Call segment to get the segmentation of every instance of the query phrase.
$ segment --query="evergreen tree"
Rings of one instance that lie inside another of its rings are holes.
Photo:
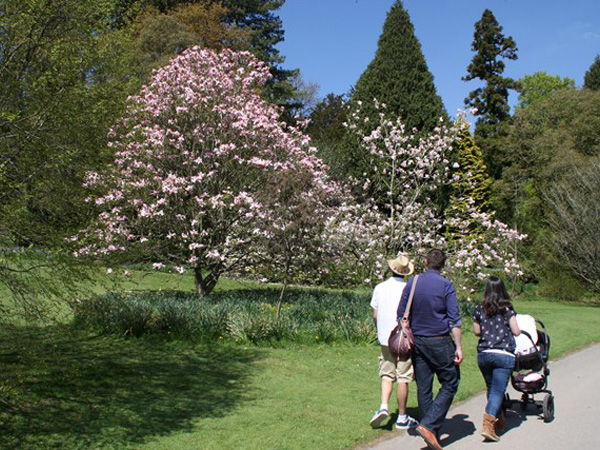
[[[284,40],[284,32],[281,19],[273,13],[283,6],[285,0],[223,0],[222,4],[229,11],[226,20],[229,24],[250,31],[250,49],[255,56],[269,64],[272,78],[265,87],[268,99],[286,109],[299,108],[301,102],[298,98],[296,90],[293,85],[292,80],[298,73],[298,69],[290,70],[283,69],[281,65],[285,58],[280,53],[276,46]]]
[[[468,224],[468,231],[474,240],[482,230],[480,222],[471,216],[472,211],[483,212],[489,209],[489,198],[492,181],[487,172],[481,149],[477,145],[471,133],[467,122],[462,121],[458,124],[459,130],[455,146],[456,150],[455,161],[459,166],[455,173],[455,180],[452,184],[451,194],[447,213],[461,220],[463,224]],[[454,237],[460,230],[449,229],[449,236]]]
[[[421,131],[430,131],[437,125],[440,117],[446,117],[446,113],[441,99],[436,92],[433,77],[428,68],[408,13],[404,8],[402,2],[398,0],[393,5],[387,15],[379,41],[375,57],[357,82],[352,97],[352,102],[362,101],[365,112],[370,115],[375,113],[372,103],[374,98],[387,105],[387,110],[390,116],[400,116],[409,131],[414,127]]]
[[[491,11],[487,8],[483,13],[481,20],[475,23],[474,41],[471,48],[476,53],[467,69],[468,75],[462,78],[467,81],[479,79],[485,82],[485,86],[478,88],[471,92],[465,100],[466,105],[477,109],[477,118],[475,134],[478,139],[478,143],[482,148],[486,157],[486,162],[490,172],[496,176],[500,175],[501,168],[494,160],[494,142],[482,142],[487,138],[492,138],[498,131],[500,123],[510,118],[508,101],[509,89],[519,90],[519,83],[508,77],[502,76],[506,65],[501,59],[517,60],[517,46],[512,37],[505,37],[502,33],[502,28]]]
[[[588,70],[585,74],[584,79],[584,88],[592,90],[600,90],[600,56],[597,55],[594,61]]]
[[[441,98],[436,93],[433,77],[428,68],[409,16],[402,3],[398,0],[393,5],[386,18],[374,58],[360,78],[350,95],[350,110],[354,111],[360,104],[361,116],[369,120],[361,122],[362,131],[368,134],[379,121],[379,114],[374,103],[375,98],[380,104],[384,104],[387,117],[400,117],[407,130],[415,128],[422,134],[434,129],[439,122],[440,117],[447,117]],[[371,169],[368,156],[356,138],[356,133],[348,132],[336,146],[332,176],[345,180],[350,176],[358,179],[371,178]],[[386,199],[375,199],[379,203],[384,204]],[[374,196],[373,192],[365,194]]]

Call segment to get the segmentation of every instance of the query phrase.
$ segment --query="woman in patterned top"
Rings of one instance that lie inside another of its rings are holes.
[[[504,428],[504,418],[501,411],[502,403],[509,379],[515,365],[515,343],[514,336],[520,335],[520,330],[517,324],[516,315],[502,279],[493,275],[488,280],[485,287],[483,303],[476,306],[473,314],[474,328],[475,335],[480,337],[478,345],[478,364],[485,381],[487,389],[487,403],[483,419],[483,430],[481,434],[486,440],[499,441],[496,431]]]

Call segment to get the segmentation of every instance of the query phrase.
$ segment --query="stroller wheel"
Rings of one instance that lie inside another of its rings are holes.
[[[521,409],[522,411],[526,411],[528,406],[529,401],[529,397],[527,394],[523,394],[521,398],[521,405],[520,403]]]
[[[543,400],[542,405],[542,409],[544,422],[551,422],[554,418],[554,398],[552,394],[546,394]]]

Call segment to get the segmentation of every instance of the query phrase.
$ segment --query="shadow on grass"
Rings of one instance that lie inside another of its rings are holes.
[[[253,361],[260,357],[260,350],[221,345],[195,345],[144,339],[128,339],[92,336],[63,326],[41,329],[18,329],[0,333],[0,397],[8,398],[15,408],[12,412],[0,409],[0,448],[122,448],[147,441],[150,437],[193,429],[194,419],[224,416],[236,408],[240,401],[248,400],[247,386],[252,373]]]

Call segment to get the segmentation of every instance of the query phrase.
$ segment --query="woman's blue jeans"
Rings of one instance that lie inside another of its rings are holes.
[[[496,417],[499,415],[501,408],[505,392],[512,372],[515,366],[515,357],[510,355],[500,353],[488,352],[480,352],[478,355],[478,364],[485,381],[487,389],[487,403],[485,412]]]

